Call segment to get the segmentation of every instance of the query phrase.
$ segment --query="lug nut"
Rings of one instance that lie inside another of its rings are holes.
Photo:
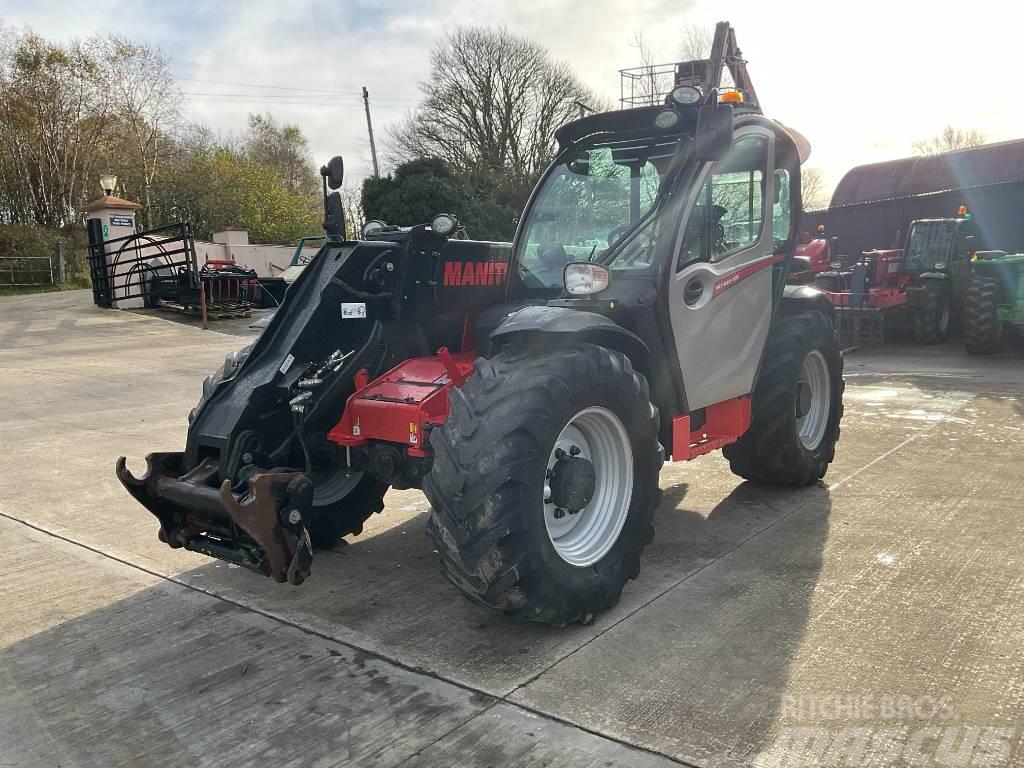
[[[579,455],[582,451],[581,450],[578,446],[573,445],[570,449],[570,455],[574,457]]]
[[[242,460],[243,464],[251,464],[253,461],[253,454],[250,452],[245,452],[242,456]]]
[[[560,448],[556,448],[554,455],[557,460],[563,459],[566,455],[565,451]]]
[[[565,511],[560,508],[556,508],[553,514],[556,519],[562,519],[565,515]]]
[[[296,525],[302,521],[302,515],[298,509],[291,509],[288,514],[288,520],[291,525]]]

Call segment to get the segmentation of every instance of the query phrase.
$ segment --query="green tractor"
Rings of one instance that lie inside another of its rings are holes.
[[[1004,331],[1008,326],[1020,332],[1024,329],[1024,254],[1007,254],[1001,251],[978,251],[972,262],[972,276],[966,293],[963,329],[967,353],[984,354],[998,352]]]

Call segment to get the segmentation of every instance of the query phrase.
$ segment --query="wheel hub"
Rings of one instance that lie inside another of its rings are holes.
[[[550,473],[549,481],[551,492],[550,501],[558,508],[566,509],[570,514],[577,513],[589,504],[596,490],[596,474],[593,463],[585,458],[563,454],[556,462]]]
[[[806,381],[799,381],[797,391],[797,414],[798,418],[802,418],[809,412],[812,402],[812,392],[811,388]]]

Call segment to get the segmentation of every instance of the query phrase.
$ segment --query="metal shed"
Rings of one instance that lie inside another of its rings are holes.
[[[1024,143],[1023,139],[930,156],[913,157],[855,167],[847,172],[835,190],[828,209],[805,212],[802,227],[810,231],[822,222],[830,236],[838,237],[838,253],[851,255],[875,248],[902,247],[909,223],[914,219],[954,216],[960,204],[966,204],[977,222],[981,247],[1024,252]]]

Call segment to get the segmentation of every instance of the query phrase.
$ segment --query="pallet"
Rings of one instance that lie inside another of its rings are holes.
[[[229,303],[208,303],[206,309],[207,320],[240,319],[251,318],[251,306],[243,303],[227,302]],[[176,312],[194,317],[201,317],[201,309],[199,305],[183,304],[165,299],[161,299],[158,308]]]

